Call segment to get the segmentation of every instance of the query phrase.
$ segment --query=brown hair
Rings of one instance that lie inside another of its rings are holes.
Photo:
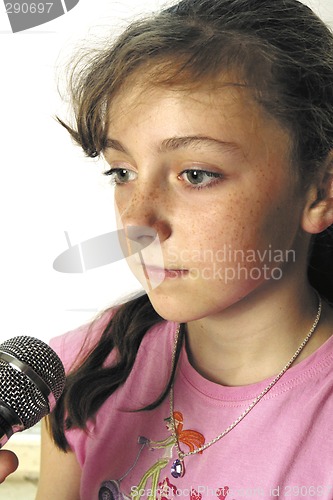
[[[289,131],[293,142],[292,161],[306,186],[317,173],[333,147],[333,37],[331,31],[308,7],[296,0],[184,0],[148,18],[132,23],[117,40],[107,44],[87,62],[83,57],[75,66],[70,81],[75,123],[72,127],[60,120],[88,156],[95,157],[102,153],[106,143],[107,115],[109,105],[131,78],[138,73],[147,75],[147,85],[181,86],[187,89],[211,81],[217,83],[221,72],[235,70],[239,76],[239,84],[247,86],[263,109]],[[66,450],[67,445],[63,430],[64,411],[68,412],[67,427],[76,426],[83,428],[105,400],[125,381],[132,368],[141,341],[148,328],[162,320],[153,309],[147,297],[143,296],[121,306],[103,333],[100,343],[75,373],[69,375],[65,393],[50,421],[57,444]],[[331,234],[329,229],[314,239],[309,271],[310,281],[327,300],[333,300],[333,274]],[[110,368],[101,366],[112,348],[117,348],[119,353],[117,364]],[[153,408],[163,400],[172,382],[172,373],[169,384],[159,399],[147,409]]]

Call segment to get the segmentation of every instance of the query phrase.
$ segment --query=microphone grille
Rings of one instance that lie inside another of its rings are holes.
[[[37,386],[24,371],[20,371],[4,360],[0,359],[0,378],[1,382],[0,393],[0,400],[7,404],[16,414],[21,420],[25,428],[31,427],[50,412],[48,401]],[[39,339],[27,336],[19,336],[8,340],[0,345],[0,351],[12,356],[32,369],[43,381],[48,387],[57,402],[62,393],[65,383],[65,372],[61,361],[53,349]]]

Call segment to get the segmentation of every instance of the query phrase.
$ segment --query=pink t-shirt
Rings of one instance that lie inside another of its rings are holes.
[[[168,398],[155,410],[148,412],[130,412],[154,401],[164,388],[170,374],[172,349],[177,325],[171,322],[163,322],[150,330],[143,339],[134,367],[126,383],[107,400],[98,412],[94,421],[89,423],[89,433],[73,429],[66,434],[82,468],[81,500],[136,499],[144,498],[157,499],[189,498],[193,500],[216,499],[239,500],[244,498],[257,499],[286,498],[314,498],[333,499],[333,336],[308,358],[291,368],[273,388],[229,434],[203,452],[185,458],[185,476],[175,479],[171,474],[171,466],[177,455],[167,420],[170,413]],[[194,449],[211,440],[231,424],[268,384],[269,380],[242,387],[225,387],[206,380],[193,369],[183,348],[174,389],[174,406],[180,445],[184,452]],[[87,328],[83,328],[55,339],[51,343],[68,369],[75,360]],[[98,337],[106,321],[102,320],[92,330],[91,337]]]

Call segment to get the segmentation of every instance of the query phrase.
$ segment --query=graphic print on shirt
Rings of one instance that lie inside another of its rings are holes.
[[[138,437],[138,443],[141,447],[133,464],[120,479],[104,481],[100,487],[98,500],[140,500],[143,496],[150,500],[168,500],[176,497],[177,493],[177,486],[169,479],[168,474],[172,467],[166,469],[167,465],[171,466],[173,459],[173,450],[176,445],[175,437],[171,435],[165,439],[160,441],[154,441],[142,436]],[[134,469],[140,458],[141,453],[146,446],[152,451],[159,450],[164,450],[163,453],[143,475],[137,486],[131,486],[131,492],[127,494],[121,491],[121,481]],[[178,411],[174,411],[173,416],[175,425],[175,429],[178,443],[187,446],[188,451],[192,451],[204,445],[205,439],[203,435],[198,431],[184,429],[184,423],[183,414]],[[223,500],[227,497],[228,487],[217,489],[216,496],[219,500]],[[192,488],[190,496],[191,500],[201,500],[201,495]],[[165,419],[167,430],[172,431],[170,417]],[[167,476],[161,479],[162,472]]]

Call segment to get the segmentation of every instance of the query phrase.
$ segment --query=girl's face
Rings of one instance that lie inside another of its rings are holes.
[[[300,227],[305,198],[301,192],[296,174],[292,172],[289,159],[290,142],[287,132],[265,114],[251,98],[248,89],[227,85],[212,92],[204,89],[190,94],[175,90],[152,89],[144,91],[139,85],[122,93],[111,105],[109,118],[108,141],[105,156],[111,170],[110,174],[115,184],[115,200],[120,224],[128,235],[127,245],[132,248],[144,247],[157,236],[155,242],[129,259],[132,270],[145,287],[154,307],[161,316],[167,319],[184,322],[218,314],[229,306],[243,300],[263,287],[276,287],[296,273],[305,273],[308,239]]]

